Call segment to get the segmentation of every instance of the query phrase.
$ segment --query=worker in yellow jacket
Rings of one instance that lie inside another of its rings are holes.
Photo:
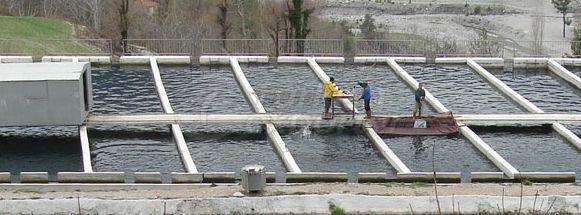
[[[325,113],[324,117],[326,118],[330,117],[329,109],[331,108],[331,107],[333,96],[334,93],[339,91],[339,89],[335,86],[333,77],[330,77],[330,80],[323,83],[323,89],[325,104]]]

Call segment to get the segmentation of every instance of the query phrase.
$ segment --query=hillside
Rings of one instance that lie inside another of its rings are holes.
[[[28,17],[0,16],[0,43],[0,54],[10,55],[21,54],[31,55],[38,57],[47,54],[54,55],[77,54],[82,54],[99,53],[98,49],[82,41],[74,41],[75,37],[74,25],[68,22],[62,20],[36,17]]]

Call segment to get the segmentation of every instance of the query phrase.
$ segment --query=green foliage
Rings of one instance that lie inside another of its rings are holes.
[[[344,215],[346,214],[345,210],[341,208],[336,206],[332,206],[330,209],[331,211],[331,215]]]
[[[425,187],[429,187],[430,185],[426,183],[422,182],[415,182],[408,185],[408,186],[413,189]]]
[[[482,10],[482,9],[480,5],[477,5],[474,9],[473,14],[476,15],[483,15],[481,14]]]
[[[551,0],[551,1],[554,6],[558,11],[560,13],[564,15],[566,15],[568,12],[570,8],[569,6],[572,1],[573,0]]]
[[[374,33],[375,33],[377,28],[375,24],[375,21],[371,14],[366,14],[363,22],[360,26],[361,31],[364,36],[364,37],[369,39],[373,37]]]

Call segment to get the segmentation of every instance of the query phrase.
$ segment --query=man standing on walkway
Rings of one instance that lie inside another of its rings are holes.
[[[371,111],[370,103],[371,99],[371,90],[368,82],[359,82],[358,84],[363,88],[363,92],[362,95],[359,100],[363,99],[364,101],[364,106],[366,113],[365,119],[370,119],[372,114]]]
[[[425,92],[424,87],[425,83],[419,83],[418,89],[415,92],[415,104],[413,110],[413,117],[415,120],[417,114],[420,119],[421,117],[421,113],[423,106],[423,105],[425,98]]]
[[[330,80],[323,83],[323,89],[325,105],[325,112],[323,118],[331,118],[331,116],[329,110],[331,107],[334,93],[339,91],[339,90],[334,84],[334,78],[330,76]]]

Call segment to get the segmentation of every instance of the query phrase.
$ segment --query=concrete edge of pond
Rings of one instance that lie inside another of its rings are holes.
[[[440,211],[444,214],[452,214],[458,212],[466,214],[489,213],[496,213],[500,210],[507,212],[513,212],[522,211],[526,213],[543,212],[580,214],[581,210],[579,206],[581,196],[527,196],[523,197],[505,196],[465,195],[436,197],[432,196],[375,196],[344,194],[328,194],[324,195],[286,195],[262,197],[194,198],[162,199],[121,199],[117,200],[88,198],[70,199],[40,199],[0,200],[0,213],[15,214],[76,214],[80,212],[90,214],[96,213],[103,214],[181,214],[185,211],[191,214],[328,214],[335,208],[339,208],[348,214],[369,214],[373,213],[382,214],[436,214]],[[540,205],[540,201],[546,204]]]

